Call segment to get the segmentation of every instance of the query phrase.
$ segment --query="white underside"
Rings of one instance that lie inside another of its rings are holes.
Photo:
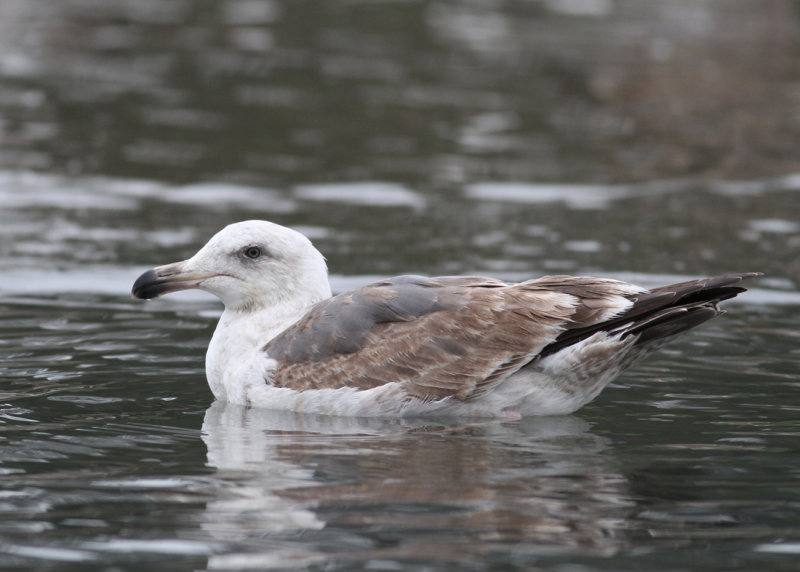
[[[601,332],[577,344],[568,347],[510,376],[479,397],[464,401],[451,398],[435,401],[426,401],[406,396],[401,381],[366,390],[346,388],[298,391],[270,386],[268,382],[270,372],[277,364],[260,351],[253,351],[248,355],[239,355],[225,367],[214,381],[209,374],[210,387],[218,399],[245,406],[326,415],[370,417],[463,416],[495,417],[569,414],[593,400],[612,379],[649,351],[642,351],[633,344],[635,336],[622,340]]]

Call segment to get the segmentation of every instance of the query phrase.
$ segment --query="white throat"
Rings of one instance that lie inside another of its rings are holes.
[[[244,309],[224,309],[208,347],[206,358],[206,373],[209,385],[216,398],[230,400],[230,393],[237,391],[249,381],[241,378],[237,372],[258,370],[252,366],[261,362],[266,368],[268,359],[263,351],[264,346],[272,339],[304,316],[313,305],[332,296],[326,279],[324,286],[295,293],[270,305],[261,305]]]

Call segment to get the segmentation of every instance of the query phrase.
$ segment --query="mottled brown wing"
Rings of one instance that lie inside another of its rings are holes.
[[[265,346],[266,354],[278,362],[278,368],[271,377],[270,384],[299,390],[348,387],[367,389],[393,382],[401,382],[407,395],[426,400],[446,398],[469,399],[481,394],[485,389],[536,358],[541,348],[554,341],[565,328],[597,323],[616,313],[627,301],[619,296],[638,290],[629,285],[609,280],[562,277],[511,285],[485,278],[444,278],[398,277],[337,296],[315,307],[294,326]],[[555,289],[556,282],[572,292],[560,292]]]

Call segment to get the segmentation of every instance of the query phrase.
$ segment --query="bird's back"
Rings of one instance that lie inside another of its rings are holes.
[[[535,403],[529,409],[539,413],[568,413],[592,399],[614,376],[679,334],[720,313],[716,304],[744,290],[738,283],[754,274],[739,274],[681,283],[649,290],[610,279],[587,277],[550,276],[515,284],[479,277],[453,277],[431,278],[407,276],[384,280],[320,302],[295,324],[264,345],[264,353],[275,365],[265,381],[270,387],[300,392],[343,389],[364,392],[395,388],[394,408],[409,412],[442,408],[477,414],[497,414],[525,403]]]

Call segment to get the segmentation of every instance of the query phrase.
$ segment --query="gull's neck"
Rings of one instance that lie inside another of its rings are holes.
[[[252,333],[252,342],[262,346],[298,320],[312,307],[315,302],[300,300],[293,300],[267,306],[259,306],[243,310],[237,309],[226,309],[221,316],[216,330],[231,328],[230,335],[245,336]],[[243,327],[238,325],[239,322],[247,322],[249,326]],[[244,340],[236,342],[241,344]]]
[[[238,325],[236,329],[243,334],[251,333],[258,337],[257,342],[260,347],[301,318],[316,303],[331,297],[331,291],[327,279],[323,282],[318,282],[316,287],[299,290],[290,293],[284,292],[280,296],[268,298],[253,304],[235,308],[226,308],[221,317],[217,329],[228,327],[232,324],[243,320],[248,322],[248,327],[244,328]]]
[[[236,376],[237,366],[250,363],[263,358],[262,348],[272,339],[305,315],[314,304],[331,296],[330,288],[326,280],[323,286],[294,293],[269,303],[249,305],[243,308],[226,308],[221,317],[210,342],[206,356],[206,373],[210,387],[217,398],[224,399],[231,390],[230,385],[237,382],[232,376]]]

